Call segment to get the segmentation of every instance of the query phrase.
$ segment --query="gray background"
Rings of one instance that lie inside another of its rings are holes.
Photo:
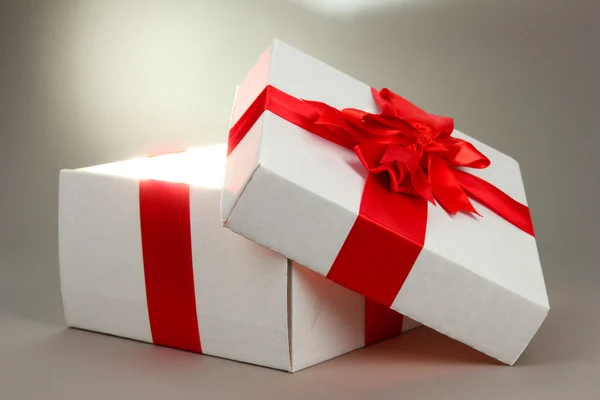
[[[374,398],[597,399],[600,393],[599,289],[597,183],[599,140],[600,5],[596,2],[546,0],[496,1],[370,0],[239,2],[217,1],[138,2],[17,1],[0,4],[0,399],[4,399],[258,398]],[[337,359],[293,375],[247,365],[64,328],[59,290],[57,247],[57,187],[59,170],[224,141],[234,88],[273,36],[280,38],[374,86],[393,88],[429,111],[455,117],[458,128],[519,159],[531,207],[552,308],[549,317],[515,368],[502,367],[468,348],[425,329]]]

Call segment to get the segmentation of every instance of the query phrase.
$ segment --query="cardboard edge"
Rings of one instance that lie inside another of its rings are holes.
[[[262,57],[268,57],[268,64],[263,79],[265,86],[271,82],[273,58],[273,55],[282,42],[274,37],[269,43],[267,47],[257,58],[236,87],[234,95],[233,104],[231,108],[229,124],[230,128],[237,122],[242,114],[236,118],[236,112],[240,98],[240,91],[252,76],[256,73],[255,68],[260,64]],[[236,207],[239,200],[255,173],[261,165],[261,156],[262,136],[263,126],[260,127],[261,135],[258,147],[257,163],[246,179],[241,188],[236,195],[235,199],[229,208],[227,213],[224,213],[223,206],[223,201],[225,190],[225,185],[221,193],[221,204],[220,202],[222,225],[226,228],[228,220]],[[264,110],[260,118],[256,121],[250,129],[252,129],[258,124],[264,125]],[[247,137],[245,136],[235,149],[232,150],[232,154]],[[257,92],[252,101],[254,101],[260,94],[262,90]],[[228,160],[231,154],[227,154]]]
[[[68,314],[68,308],[65,303],[65,287],[64,283],[66,278],[64,277],[65,272],[63,267],[64,263],[64,257],[62,249],[65,247],[62,244],[62,230],[64,214],[63,207],[62,207],[65,194],[65,185],[68,185],[69,176],[76,173],[76,171],[72,169],[61,169],[59,172],[58,204],[57,227],[58,261],[59,261],[59,280],[61,303],[63,310],[63,315],[66,327],[74,328],[75,326],[71,321],[71,319]]]
[[[387,341],[392,340],[397,340],[405,335],[413,332],[424,327],[421,323],[420,325],[398,334],[381,340],[376,342],[349,350],[345,352],[321,361],[317,363],[303,366],[303,367],[296,369],[291,372],[295,373],[300,372],[307,369],[327,362],[332,361],[347,355],[360,351],[364,351],[369,348],[375,346],[379,345]]]
[[[254,168],[244,183],[242,187],[237,194],[235,199],[229,210],[229,212],[222,221],[222,226],[228,228],[229,228],[229,220],[246,190],[249,184],[250,184],[256,173],[263,165],[259,161]],[[223,190],[221,195],[223,197]],[[222,199],[221,201],[221,207],[222,205]],[[240,232],[235,232],[238,233]]]
[[[523,346],[518,353],[512,362],[508,363],[507,364],[507,365],[512,366],[517,362],[522,355],[533,340],[546,320],[549,314],[550,310],[550,306],[548,304],[548,307],[543,307],[538,304],[536,304],[536,306],[544,311],[543,316],[539,324],[533,333],[533,334],[529,341],[525,344]]]
[[[294,368],[293,349],[293,340],[292,305],[293,298],[292,287],[293,287],[292,280],[292,266],[293,264],[292,260],[286,258],[287,266],[286,265],[287,271],[287,330],[288,340],[289,362],[289,372],[295,372]]]
[[[265,174],[271,174],[276,177],[287,182],[296,187],[308,192],[312,195],[317,197],[322,201],[333,204],[348,213],[351,213],[354,217],[353,223],[359,215],[355,213],[347,208],[336,203],[311,190],[299,185],[295,182],[269,168],[264,163],[259,162],[244,186],[242,190],[239,191],[239,195],[236,200],[226,221],[223,226],[240,235],[258,244],[284,256],[290,258],[288,254],[284,254],[277,250],[247,235],[237,229],[230,226],[229,220],[235,211],[239,203],[244,197],[255,177],[262,173]],[[322,276],[326,277],[327,272],[325,272],[310,268],[315,272]],[[305,265],[302,261],[291,258],[291,260],[301,265]],[[340,248],[344,244],[340,242]],[[333,264],[333,259],[330,266]]]
[[[217,355],[205,353],[197,353],[195,352],[177,348],[165,346],[151,342],[129,337],[116,335],[115,334],[88,329],[76,326],[72,326],[71,329],[88,334],[103,336],[109,339],[114,338],[127,341],[135,344],[146,345],[163,348],[172,351],[185,353],[201,357],[208,357],[220,360],[223,360],[229,363],[236,363],[253,367],[257,367],[264,368],[281,373],[287,373],[291,372],[280,368],[245,361],[233,359]]]
[[[276,39],[272,39],[268,45],[254,61],[236,88],[233,105],[231,110],[230,121],[230,128],[236,123],[237,123],[243,114],[244,114],[251,103],[245,104],[243,105],[244,111],[238,114],[239,99],[240,87],[242,90],[247,89],[246,85],[250,85],[250,93],[255,92],[253,97],[252,102],[260,95],[265,86],[269,85],[271,81],[272,73],[273,54],[279,46],[280,41]],[[267,68],[263,71],[257,70],[264,58],[268,58]],[[256,87],[252,87],[253,80],[264,83]],[[259,86],[261,90],[257,90]]]
[[[487,352],[476,346],[467,343],[455,337],[455,335],[450,334],[444,329],[438,329],[420,321],[420,319],[416,318],[405,311],[397,310],[396,311],[409,318],[421,324],[421,326],[426,326],[441,334],[466,345],[483,354],[500,362],[509,366],[513,366],[531,342],[546,319],[550,308],[539,304],[497,283],[490,280],[486,277],[476,274],[471,270],[453,262],[451,263],[461,268],[470,274],[476,275],[500,289],[501,289],[530,303],[540,310],[546,309],[546,313],[543,313],[543,317],[529,339],[516,354],[514,358],[510,359],[501,359]]]

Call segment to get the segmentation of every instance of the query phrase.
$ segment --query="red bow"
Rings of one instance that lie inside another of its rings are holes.
[[[452,215],[460,211],[477,213],[469,198],[477,201],[527,233],[534,235],[528,207],[518,202],[490,183],[456,167],[487,168],[491,161],[468,142],[451,136],[454,126],[452,119],[427,113],[408,101],[387,89],[377,90],[372,88],[372,95],[381,109],[381,114],[374,114],[355,109],[338,110],[322,102],[298,99],[268,84],[231,129],[229,137],[228,153],[232,151],[262,114],[266,110],[314,134],[339,145],[354,150],[367,170],[374,174],[383,173],[388,175],[391,189],[393,191],[421,197],[433,203],[437,202]]]
[[[367,170],[371,173],[387,173],[390,178],[390,187],[392,191],[413,195],[418,195],[435,204],[435,200],[451,214],[461,211],[477,213],[461,184],[460,173],[455,167],[487,168],[491,161],[468,142],[451,136],[454,129],[453,119],[427,113],[407,100],[387,89],[378,90],[372,89],[372,96],[381,109],[381,114],[374,114],[355,109],[338,110],[322,102],[304,101],[314,106],[316,115],[314,123],[325,127],[341,140],[348,141]]]

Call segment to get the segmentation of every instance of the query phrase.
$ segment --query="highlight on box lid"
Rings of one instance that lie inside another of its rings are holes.
[[[69,326],[138,340],[164,346],[290,371],[297,371],[416,327],[415,322],[370,301],[273,252],[223,228],[219,216],[219,206],[225,171],[226,144],[219,144],[178,153],[139,158],[84,168],[61,171],[59,197],[59,244],[61,289],[66,320]]]
[[[519,166],[514,159],[455,129],[453,119],[428,113],[389,89],[375,89],[278,40],[263,53],[237,89],[230,129],[225,184],[222,197],[221,218],[229,229],[276,251],[350,289],[508,364],[514,363],[534,336],[550,309]]]

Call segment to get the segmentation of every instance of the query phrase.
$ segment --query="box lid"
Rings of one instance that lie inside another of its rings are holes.
[[[389,306],[422,323],[510,364],[516,360],[541,324],[549,308],[544,280],[534,237],[522,231],[482,205],[472,201],[481,216],[462,214],[450,215],[440,207],[429,204],[424,244],[405,282]],[[367,174],[354,152],[317,136],[266,110],[229,156],[221,207],[223,220],[229,228],[282,254],[330,278],[331,269],[357,219],[359,212]],[[296,98],[320,101],[339,109],[354,108],[373,113],[379,112],[369,86],[279,41],[275,41],[260,58],[238,88],[232,118],[232,125],[238,121],[268,84]],[[492,161],[489,168],[469,172],[491,183],[522,204],[527,202],[518,163],[508,156],[456,130],[452,136],[468,140]]]

